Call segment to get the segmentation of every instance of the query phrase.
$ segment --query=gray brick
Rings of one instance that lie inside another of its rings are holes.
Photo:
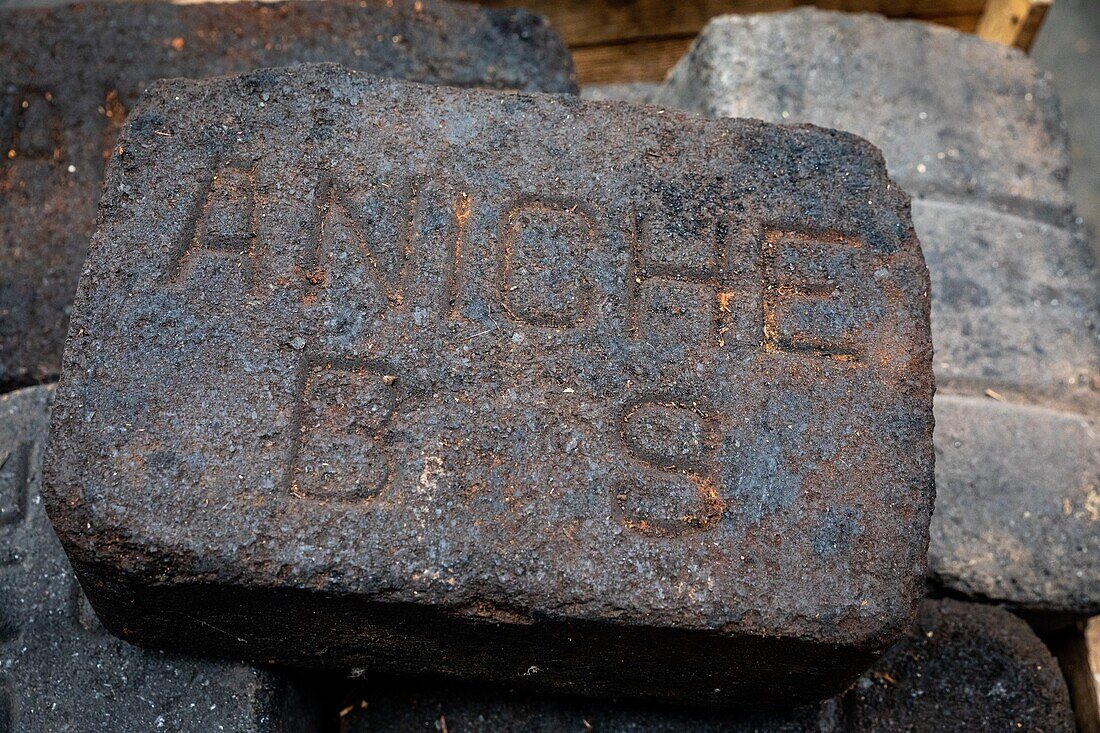
[[[1022,611],[1051,611],[1088,615],[1100,613],[1100,441],[1100,419],[1048,408],[1000,403],[989,399],[943,395],[936,399],[937,501],[929,554],[930,576],[937,586],[976,598],[1005,599]]]
[[[1096,268],[1087,241],[1078,232],[1028,218],[987,209],[966,201],[916,201],[913,205],[913,216],[932,278],[933,334],[938,391],[981,396],[988,388],[1013,401],[1096,415],[1100,412],[1100,318]]]
[[[248,733],[288,733],[312,731],[317,716],[298,689],[280,675],[239,664],[204,661],[137,649],[107,634],[91,611],[47,518],[38,491],[41,457],[53,387],[29,388],[0,396],[0,470],[5,508],[17,507],[0,528],[0,731],[24,733],[108,732],[113,733],[164,730],[198,733],[221,730]]]
[[[1054,87],[1020,51],[942,27],[911,21],[890,21],[878,15],[829,12],[806,8],[786,13],[713,18],[655,96],[654,102],[717,117],[750,117],[776,122],[806,122],[856,133],[881,146],[892,176],[911,194],[965,195],[992,202],[1009,204],[1065,220],[1071,207],[1066,185],[1068,162],[1066,136]]]
[[[660,85],[650,82],[624,83],[596,85],[589,85],[582,88],[580,94],[582,98],[594,101],[625,101],[637,104],[647,104],[658,89]]]
[[[523,10],[492,10],[431,0],[343,0],[300,2],[275,3],[91,3],[48,9],[0,11],[0,230],[0,391],[56,377],[76,285],[95,220],[95,205],[101,192],[103,167],[126,113],[151,81],[168,77],[207,77],[312,61],[334,61],[368,72],[430,83],[553,92],[575,92],[570,55],[544,20]]]
[[[922,589],[931,482],[931,373],[926,272],[901,193],[887,181],[878,151],[852,135],[739,121],[713,121],[562,98],[421,87],[320,66],[213,81],[159,83],[130,119],[111,167],[59,390],[46,486],[54,521],[109,629],[145,643],[289,663],[457,673],[593,694],[633,694],[701,703],[777,702],[831,694],[851,680],[903,631]]]

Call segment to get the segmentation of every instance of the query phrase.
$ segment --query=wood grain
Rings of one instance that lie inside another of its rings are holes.
[[[1054,0],[989,0],[978,24],[977,35],[983,39],[1017,47],[1026,51],[1030,48],[1046,14]]]
[[[579,83],[594,84],[640,81],[661,81],[690,45],[692,40],[712,17],[724,14],[780,11],[810,5],[832,10],[874,12],[897,18],[913,18],[946,25],[968,32],[974,32],[985,6],[985,0],[688,0],[682,3],[660,0],[480,0],[481,4],[496,7],[525,7],[546,16],[573,51]]]
[[[986,0],[688,0],[676,3],[661,0],[482,0],[480,4],[499,7],[525,7],[547,17],[569,45],[573,47],[611,43],[637,39],[668,38],[697,34],[711,17],[722,14],[778,11],[808,5],[834,10],[878,12],[890,17],[908,17],[924,19],[965,16],[980,17]]]

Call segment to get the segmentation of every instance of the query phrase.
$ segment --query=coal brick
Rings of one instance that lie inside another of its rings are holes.
[[[1100,328],[1095,265],[1087,239],[1078,231],[1015,213],[992,211],[968,201],[914,201],[914,223],[921,237],[931,274],[938,396],[936,401],[937,497],[930,549],[930,578],[936,591],[977,599],[991,599],[1032,615],[1090,615],[1100,612],[1100,500],[1096,478],[1100,473],[1100,444],[1095,437],[1100,418]]]
[[[56,378],[77,281],[95,221],[95,205],[102,188],[103,165],[126,115],[150,81],[168,77],[207,77],[304,62],[331,61],[371,73],[429,83],[567,93],[575,91],[570,55],[552,29],[539,17],[522,10],[491,10],[430,0],[341,0],[320,3],[291,1],[276,3],[88,3],[53,9],[0,10],[0,263],[0,390]]]
[[[758,117],[769,121],[806,122],[852,130],[882,147],[891,174],[916,196],[911,211],[931,275],[937,393],[937,498],[930,551],[931,578],[937,592],[999,602],[1032,614],[1091,614],[1100,608],[1097,531],[1088,507],[1096,507],[1097,448],[1094,430],[1100,411],[1100,321],[1096,264],[1086,237],[1074,223],[1066,184],[1068,156],[1058,100],[1049,82],[1022,53],[951,30],[874,16],[802,10],[790,13],[715,19],[660,89],[642,91],[649,99],[707,114]]]
[[[916,630],[907,641],[895,647],[843,696],[846,727],[853,731],[996,730],[1047,730],[1067,733],[1075,729],[1065,681],[1048,649],[1023,620],[998,607],[944,600],[923,602]]]
[[[51,527],[39,497],[40,464],[53,387],[37,387],[0,396],[0,504],[9,512],[0,528],[0,731],[21,733],[100,732],[167,730],[195,733],[220,730],[248,733],[290,733],[311,731],[320,715],[299,688],[280,675],[241,664],[205,661],[141,650],[110,636],[99,623],[83,595],[62,548]]]
[[[344,733],[388,733],[447,730],[451,733],[494,731],[500,733],[583,731],[600,733],[844,733],[950,730],[1037,730],[1068,733],[1074,729],[1069,697],[1055,660],[1025,623],[1004,610],[950,601],[926,601],[917,628],[871,668],[845,694],[817,705],[779,712],[712,714],[602,703],[443,684],[433,680],[371,680],[350,697],[342,715]]]
[[[59,388],[46,484],[52,516],[98,612],[112,631],[143,644],[307,665],[446,672],[595,694],[630,694],[705,704],[774,703],[836,693],[904,631],[922,591],[931,493],[931,373],[926,272],[903,195],[888,179],[876,149],[854,136],[811,128],[785,129],[753,121],[712,121],[546,95],[514,95],[416,86],[321,65],[204,82],[159,82],[129,120],[109,174]],[[214,201],[255,201],[237,226],[233,248],[206,235]]]

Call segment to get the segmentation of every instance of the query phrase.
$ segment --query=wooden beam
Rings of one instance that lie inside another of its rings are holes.
[[[668,72],[689,49],[694,39],[694,34],[679,37],[659,39],[641,39],[620,43],[579,47],[572,50],[577,79],[581,85],[647,81],[656,82],[663,81]]]
[[[1025,51],[1029,50],[1037,32],[1053,0],[989,0],[978,24],[977,35],[983,39],[1017,47]]]
[[[478,0],[483,5],[499,7],[525,7],[548,18],[568,45],[578,47],[643,39],[667,39],[697,34],[711,17],[724,14],[780,11],[808,5],[835,10],[876,12],[891,17],[905,17],[923,19],[979,17],[985,5],[985,0],[681,0],[677,2],[661,0]]]
[[[1100,617],[1093,617],[1061,631],[1046,641],[1055,655],[1066,680],[1074,710],[1079,733],[1100,733]]]
[[[874,12],[895,18],[911,18],[950,26],[966,32],[974,32],[982,22],[986,27],[981,37],[1025,47],[1029,46],[1051,0],[869,0],[644,0],[478,0],[484,5],[498,7],[526,7],[548,18],[573,52],[578,81],[582,84],[594,84],[642,81],[660,82],[710,19],[721,14],[781,11],[810,5],[832,10]]]

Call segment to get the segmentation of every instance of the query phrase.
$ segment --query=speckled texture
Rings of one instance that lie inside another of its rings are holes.
[[[1100,614],[1100,420],[1066,412],[1002,403],[990,399],[941,395],[936,399],[937,503],[929,555],[929,575],[934,585],[976,598],[1011,599],[1013,607],[1026,611],[1055,611],[1085,615]]]
[[[49,9],[0,11],[0,263],[0,391],[56,377],[76,285],[94,223],[104,164],[126,114],[147,84],[162,77],[205,77],[301,62],[334,61],[368,72],[429,83],[552,92],[575,92],[571,59],[563,44],[542,18],[521,10],[491,10],[430,0],[333,0],[324,2],[214,3],[184,6],[161,3],[92,3]]]
[[[908,642],[897,646],[845,695],[846,723],[852,731],[920,731],[953,730],[1013,731],[1020,730],[1068,733],[1074,730],[1073,715],[1065,682],[1051,653],[1022,620],[997,607],[945,601],[923,603],[917,631]]]
[[[1021,53],[945,29],[869,16],[802,10],[790,13],[715,19],[660,89],[644,97],[704,114],[754,116],[773,121],[810,122],[852,130],[882,146],[891,174],[914,195],[913,218],[931,273],[933,334],[938,393],[953,395],[936,443],[945,461],[937,471],[939,493],[930,559],[936,591],[1007,604],[1022,611],[1072,615],[1097,611],[1100,595],[1096,558],[1100,526],[1087,509],[1098,501],[1095,424],[1100,413],[1100,309],[1096,265],[1084,234],[1074,225],[1066,185],[1066,142],[1057,98],[1048,80]]]
[[[778,122],[808,122],[859,134],[881,146],[892,174],[904,189],[915,194],[962,195],[1039,212],[1045,217],[1067,219],[1071,204],[1066,188],[1068,158],[1065,132],[1053,86],[1020,51],[942,27],[911,21],[891,21],[877,15],[841,13],[806,8],[784,13],[713,18],[655,96],[652,101],[713,116],[751,117]]]
[[[966,200],[947,201],[916,200],[913,204],[913,216],[931,271],[933,333],[938,391],[981,397],[990,388],[1005,399],[1026,405],[1041,406],[1087,415],[1100,415],[1100,296],[1097,270],[1088,244],[1081,232],[1029,218],[991,210]]]
[[[583,99],[595,101],[624,101],[639,104],[649,103],[652,97],[661,85],[651,82],[633,82],[629,83],[590,85],[581,88],[580,95]]]
[[[903,194],[888,181],[876,149],[852,135],[747,122],[712,122],[574,98],[432,89],[315,65],[215,81],[158,83],[129,121],[111,168],[59,389],[47,481],[51,513],[109,628],[134,641],[299,664],[453,672],[598,694],[626,693],[711,704],[780,702],[836,692],[903,631],[921,592],[932,486],[930,349],[926,273]]]
[[[15,733],[132,733],[161,730],[185,733],[293,733],[313,731],[318,717],[295,688],[278,675],[239,664],[202,661],[140,650],[112,637],[103,629],[85,600],[42,506],[38,491],[41,457],[53,387],[38,387],[0,395],[0,731]]]
[[[922,607],[919,626],[841,696],[816,706],[783,712],[717,715],[619,705],[447,685],[429,680],[401,682],[381,679],[363,685],[350,696],[342,718],[342,733],[414,733],[420,731],[459,733],[672,733],[834,733],[961,731],[1036,731],[1068,733],[1074,729],[1068,694],[1054,659],[1024,623],[1003,610],[949,601],[926,601]]]

